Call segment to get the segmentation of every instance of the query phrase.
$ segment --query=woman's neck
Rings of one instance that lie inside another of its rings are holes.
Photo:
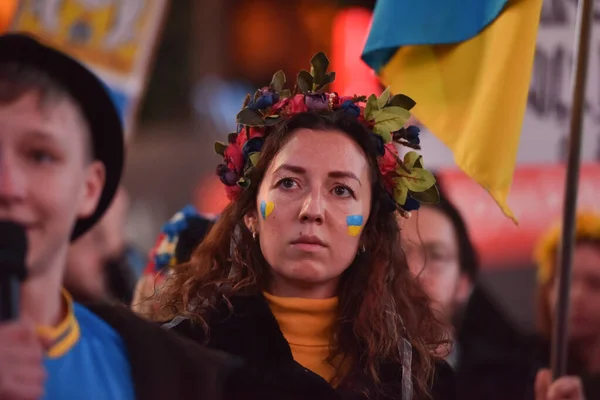
[[[292,281],[278,275],[274,275],[271,280],[268,287],[268,292],[274,296],[283,297],[290,297],[310,299],[324,299],[334,297],[336,294],[339,278],[330,281],[318,283],[319,284]]]

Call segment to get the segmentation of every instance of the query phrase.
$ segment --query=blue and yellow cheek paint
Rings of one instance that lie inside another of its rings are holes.
[[[347,216],[346,220],[347,224],[347,231],[350,236],[358,236],[361,232],[363,225],[363,216],[361,215],[349,215],[351,216]]]
[[[263,219],[264,221],[271,214],[274,208],[274,203],[270,201],[266,201],[262,200],[260,206],[260,212]]]

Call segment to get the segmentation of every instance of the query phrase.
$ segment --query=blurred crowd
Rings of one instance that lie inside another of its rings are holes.
[[[477,252],[470,238],[468,229],[459,211],[444,194],[443,182],[438,182],[442,195],[439,205],[425,205],[409,219],[399,219],[402,235],[400,246],[404,249],[410,268],[432,300],[431,305],[440,319],[449,325],[452,344],[447,360],[458,372],[459,393],[463,393],[460,399],[523,399],[533,395],[532,383],[539,367],[549,366],[551,333],[557,298],[556,259],[560,242],[560,227],[555,222],[540,239],[533,256],[537,262],[536,313],[536,335],[520,331],[498,302],[478,280],[480,269]],[[161,286],[168,277],[173,265],[187,262],[215,221],[215,217],[204,215],[188,205],[166,223],[147,259],[143,274],[139,267],[140,256],[127,257],[127,244],[123,241],[123,225],[118,218],[126,206],[125,193],[121,195],[100,225],[74,244],[69,259],[75,259],[83,248],[94,248],[86,256],[98,261],[93,270],[88,269],[79,276],[75,267],[65,285],[81,298],[109,298],[130,304],[140,315],[156,317],[153,303]],[[578,214],[571,287],[571,305],[569,329],[569,373],[581,376],[588,399],[600,398],[600,214],[583,211]],[[133,282],[133,277],[138,277],[137,286]],[[174,238],[168,240],[167,233]]]
[[[297,320],[310,327],[322,323],[316,319],[324,320],[331,317],[331,323],[342,331],[355,322],[337,318],[339,309],[356,311],[357,306],[351,300],[338,306],[338,297],[324,297],[320,303],[292,303],[284,299],[288,297],[306,299],[302,296],[276,296],[266,290],[265,276],[277,275],[278,271],[270,275],[256,266],[269,264],[263,255],[265,246],[254,227],[259,225],[261,218],[255,216],[252,222],[240,205],[226,208],[225,190],[216,177],[186,176],[200,184],[195,195],[189,196],[190,205],[181,204],[181,209],[156,232],[135,232],[140,226],[128,223],[133,212],[128,186],[117,178],[112,182],[115,186],[114,195],[107,203],[98,221],[92,221],[80,237],[64,237],[66,267],[60,286],[64,288],[65,304],[69,304],[68,316],[75,315],[83,320],[82,314],[73,313],[73,307],[77,310],[77,304],[110,304],[115,309],[90,308],[95,314],[103,316],[125,340],[131,364],[141,365],[147,363],[146,352],[153,353],[149,346],[155,346],[155,357],[148,363],[149,369],[155,368],[154,374],[161,374],[157,367],[173,353],[178,357],[166,366],[164,386],[149,386],[146,398],[153,398],[152,390],[165,390],[160,398],[168,398],[167,382],[176,382],[191,394],[202,385],[202,390],[222,383],[221,371],[232,368],[238,362],[219,353],[204,352],[186,342],[163,335],[168,329],[152,330],[159,322],[164,327],[219,350],[232,348],[256,363],[257,371],[266,364],[275,375],[265,378],[267,388],[277,387],[278,393],[302,393],[304,385],[323,389],[323,394],[332,387],[337,390],[339,382],[344,381],[337,374],[345,374],[359,382],[371,371],[351,371],[345,368],[357,359],[361,362],[382,349],[370,349],[371,343],[361,343],[362,347],[352,354],[330,353],[329,342],[331,332],[327,331],[327,343],[300,345],[288,339],[288,331],[282,332]],[[535,332],[525,331],[515,323],[500,301],[481,280],[482,267],[477,249],[471,234],[471,230],[460,211],[447,194],[446,187],[449,183],[437,178],[440,201],[436,204],[425,204],[405,215],[410,218],[400,218],[396,212],[391,231],[399,236],[389,235],[381,240],[395,240],[391,255],[403,261],[402,267],[407,270],[405,277],[401,276],[397,291],[403,290],[402,296],[397,293],[389,294],[394,309],[380,309],[386,322],[393,321],[401,304],[396,304],[395,299],[408,299],[406,303],[422,305],[422,310],[416,306],[407,312],[412,319],[405,324],[401,317],[397,325],[384,327],[381,331],[404,340],[400,343],[392,342],[398,347],[388,351],[392,354],[407,356],[408,364],[397,365],[392,363],[392,372],[401,369],[403,377],[410,376],[399,383],[394,381],[398,374],[387,374],[389,365],[375,360],[373,369],[383,373],[372,381],[389,378],[393,389],[399,391],[412,393],[411,359],[419,378],[436,369],[436,374],[432,375],[434,399],[489,400],[507,400],[534,399],[539,400],[562,399],[583,400],[580,394],[553,397],[544,393],[551,384],[547,369],[551,362],[550,348],[552,343],[558,296],[557,258],[561,244],[561,227],[552,221],[548,221],[547,231],[538,238],[538,245],[530,256],[535,260],[537,271],[536,287],[531,289],[535,294],[536,311]],[[579,378],[575,382],[582,387],[587,400],[600,399],[600,214],[580,209],[577,214],[576,239],[573,254],[570,307],[568,325],[568,367],[567,388],[571,378]],[[6,155],[10,146],[19,140],[20,129],[14,128],[28,118],[22,119],[11,125],[15,115],[21,115],[9,107],[30,107],[22,114],[47,116],[33,106],[33,96],[45,97],[39,93],[38,80],[33,82],[19,75],[22,71],[15,60],[0,61],[0,122],[4,123],[7,139],[0,140],[4,153],[0,154],[0,168],[4,168],[0,177],[0,201],[4,218],[12,217],[15,205],[28,196],[25,189],[19,192],[18,178],[25,176],[46,161],[46,155],[36,151],[30,152],[15,150],[19,157],[24,152],[28,158],[35,158],[35,167],[14,166]],[[360,291],[376,272],[369,270],[346,280],[336,276],[342,283],[331,292],[337,294],[341,287],[358,298],[365,294]],[[71,97],[72,87],[62,91],[62,85],[68,85],[68,76],[59,86],[58,108],[65,106],[80,113],[79,104],[88,100]],[[346,269],[361,262],[365,265],[377,256],[365,250],[365,244],[357,239]],[[416,337],[412,343],[407,340],[406,329],[426,331],[419,323],[421,318],[431,327],[431,338],[441,339],[423,344]],[[267,350],[283,348],[284,355],[298,362],[290,372],[277,354],[266,357],[258,351],[251,350],[255,344]],[[325,346],[325,358],[334,371],[319,364],[313,368],[308,366],[318,346]],[[138,233],[156,238],[154,246],[148,252],[130,239]],[[233,375],[243,387],[254,387],[256,377],[250,369],[243,370],[245,374]],[[439,396],[448,388],[445,376],[449,375],[452,370],[456,378],[456,396]],[[8,16],[15,11],[3,3],[0,7],[0,33],[6,29]],[[8,386],[1,374],[12,368],[0,359],[0,396]],[[131,309],[144,322],[131,323],[131,332],[123,328],[129,320],[127,309]],[[116,356],[98,369],[104,372],[115,365],[122,367],[123,357]],[[363,326],[364,331],[377,343],[384,342],[385,334],[371,331]],[[348,99],[354,108],[340,100],[340,110],[356,112],[355,119],[361,110]],[[263,225],[274,206],[265,203],[260,209]],[[324,129],[323,125],[329,122],[319,121],[314,122],[315,129],[302,127],[298,129],[333,131],[339,127]],[[234,293],[241,292],[242,296],[223,297],[227,304],[218,303],[215,298],[228,291]],[[298,304],[307,305],[315,313],[305,320]],[[428,364],[425,355],[429,351],[439,356],[441,362]],[[221,318],[221,312],[232,309],[241,310],[234,318]],[[334,337],[338,342],[352,349],[355,343],[346,337]],[[140,373],[133,378],[141,381],[154,381],[155,375]],[[421,393],[431,382],[420,382],[417,378],[415,393]],[[93,183],[86,182],[83,186],[87,197],[94,191]],[[118,353],[125,346],[120,344],[109,348],[107,354]],[[194,381],[196,368],[205,377],[210,377],[205,381]],[[352,316],[363,322],[376,317],[361,314]],[[308,214],[299,218],[319,220],[319,216],[309,215],[303,207],[301,213]],[[69,214],[75,225],[89,217],[74,216]],[[256,63],[257,75],[263,76],[264,63]],[[248,269],[239,271],[230,266],[242,259],[238,264]],[[354,387],[341,385],[341,389],[351,392],[361,390]],[[264,335],[261,329],[270,326],[277,335],[271,336],[271,330]],[[50,93],[53,89],[54,71],[50,68]],[[41,191],[47,188],[41,179],[35,187]],[[102,209],[103,203],[96,199],[92,208]],[[258,193],[253,193],[252,206],[258,205]],[[214,325],[209,326],[209,316],[218,316]],[[260,92],[254,101],[273,94]],[[386,234],[374,231],[365,231],[374,237]],[[93,329],[83,326],[82,335],[89,334]],[[92,347],[93,354],[102,354],[105,350]],[[210,265],[201,261],[207,261],[211,250],[214,254]],[[18,79],[23,79],[23,86],[16,85],[17,89],[12,86]],[[219,399],[218,393],[211,393],[206,398]],[[335,157],[321,157],[316,161],[323,162]],[[392,395],[372,398],[399,399]],[[226,183],[226,173],[222,173],[219,180]],[[34,65],[33,74],[41,72],[36,69],[44,66]],[[319,377],[323,377],[327,382],[325,390]],[[321,102],[329,104],[334,102],[328,97]],[[235,185],[228,185],[230,190],[241,190]],[[255,292],[244,293],[243,288],[251,288]],[[210,337],[205,333],[212,330],[217,334]],[[249,319],[243,311],[255,313]],[[131,344],[140,338],[139,348]],[[129,391],[127,384],[123,384],[123,393]],[[36,102],[47,106],[44,98],[40,102],[36,97]],[[100,161],[108,165],[110,156]],[[99,382],[98,387],[107,387],[106,382]],[[28,350],[31,343],[20,343]],[[29,327],[21,332],[30,333],[33,328]],[[119,375],[119,370],[116,366],[112,374]],[[35,51],[44,51],[32,46],[31,54]],[[97,198],[104,189],[96,189]],[[92,146],[96,152],[98,144],[93,142]],[[212,203],[204,207],[199,207],[204,202]],[[4,338],[12,337],[4,330]],[[289,143],[282,139],[282,148]],[[211,242],[203,241],[210,234]],[[237,143],[235,135],[229,142]],[[357,329],[349,329],[358,336]],[[247,347],[235,344],[245,342]],[[243,135],[240,127],[237,135]],[[376,298],[372,304],[380,304]],[[206,364],[198,360],[210,360]],[[70,364],[70,368],[76,368],[76,364]],[[190,387],[181,382],[187,380]],[[393,275],[390,280],[400,279]],[[378,216],[388,222],[389,218]],[[261,298],[262,303],[258,302],[255,297]],[[216,367],[211,371],[212,361]],[[2,114],[3,108],[10,111]],[[272,150],[272,159],[277,151]],[[86,108],[84,115],[90,116]],[[16,62],[20,68],[13,68]],[[271,96],[270,103],[276,103]],[[216,214],[206,213],[207,209]],[[437,327],[444,332],[436,332]],[[17,396],[8,399],[21,399]],[[72,172],[80,169],[70,168]],[[93,108],[98,105],[84,106]],[[253,263],[255,268],[247,266]],[[5,45],[8,50],[10,43]],[[113,364],[114,359],[120,360]]]

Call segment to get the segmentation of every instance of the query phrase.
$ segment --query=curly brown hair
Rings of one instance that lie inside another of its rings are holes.
[[[446,327],[436,319],[430,308],[430,301],[409,270],[400,243],[399,227],[390,209],[390,200],[377,164],[377,145],[368,129],[356,119],[339,112],[325,116],[314,113],[302,113],[267,131],[259,162],[251,173],[251,185],[224,210],[217,223],[193,254],[190,262],[176,267],[171,277],[162,289],[158,299],[162,316],[166,313],[172,317],[182,315],[200,323],[209,335],[209,314],[216,304],[237,295],[259,294],[265,288],[270,275],[268,264],[262,255],[260,247],[244,223],[244,216],[257,211],[257,193],[270,162],[296,131],[303,128],[314,130],[342,131],[363,149],[370,166],[370,179],[373,191],[370,216],[362,233],[362,242],[365,252],[358,256],[343,274],[338,288],[339,308],[334,337],[332,341],[332,359],[339,355],[352,362],[354,370],[362,369],[378,390],[384,391],[379,374],[381,366],[385,363],[401,364],[403,356],[402,345],[405,335],[413,345],[412,373],[416,398],[428,398],[439,347],[448,343]]]

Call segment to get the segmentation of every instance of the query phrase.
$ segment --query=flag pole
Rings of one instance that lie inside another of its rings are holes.
[[[578,0],[575,47],[576,51],[575,60],[571,81],[572,107],[570,121],[569,143],[562,227],[562,237],[559,255],[558,285],[558,298],[553,329],[551,356],[551,364],[553,379],[556,379],[566,374],[567,356],[569,308],[570,300],[571,267],[575,242],[576,216],[580,163],[580,159],[586,86],[593,8],[594,0]]]

